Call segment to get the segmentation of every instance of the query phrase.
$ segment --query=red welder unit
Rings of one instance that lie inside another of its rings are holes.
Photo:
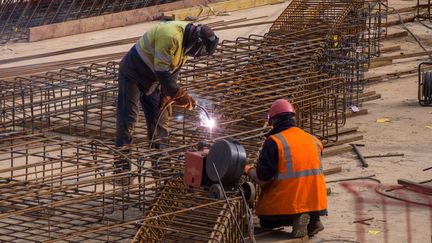
[[[206,175],[205,171],[205,162],[208,151],[208,148],[201,151],[191,152],[185,152],[185,166],[184,177],[185,183],[189,186],[193,187],[197,187],[210,186],[211,183]]]
[[[239,183],[246,163],[246,152],[243,146],[231,139],[220,139],[211,145],[210,148],[200,145],[198,151],[190,151],[185,153],[184,181],[187,186],[202,188],[209,191],[210,197],[219,199],[223,199],[225,194],[230,194],[234,193],[238,194],[241,188],[247,200],[255,198],[255,190],[254,185],[250,182],[245,182],[240,187]]]

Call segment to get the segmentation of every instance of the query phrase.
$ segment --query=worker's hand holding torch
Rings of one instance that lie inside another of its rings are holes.
[[[192,110],[196,105],[196,101],[190,96],[184,90],[180,88],[176,95],[176,96],[173,97],[164,95],[165,94],[161,94],[160,103],[160,110],[167,109],[169,116],[172,116],[172,106],[170,105],[176,105],[174,106],[182,107],[188,110]]]
[[[181,88],[180,88],[176,96],[173,97],[174,105],[181,107],[182,107],[188,110],[192,110],[196,105],[196,101],[190,96],[187,94],[188,93]]]

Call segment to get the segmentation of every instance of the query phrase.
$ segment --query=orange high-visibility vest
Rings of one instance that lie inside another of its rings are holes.
[[[256,215],[286,215],[323,210],[327,208],[327,198],[326,189],[321,160],[321,155],[323,147],[321,142],[314,136],[296,127],[292,127],[269,137],[277,144],[279,161],[278,162],[277,174],[274,180],[262,187],[262,191],[259,197],[256,210]]]

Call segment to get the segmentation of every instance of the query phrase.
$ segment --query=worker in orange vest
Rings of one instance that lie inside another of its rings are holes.
[[[272,130],[268,133],[258,160],[256,167],[249,165],[245,166],[245,173],[253,180],[261,186],[262,190],[257,203],[256,213],[263,228],[274,228],[284,226],[293,226],[292,236],[296,238],[304,237],[306,234],[312,236],[325,229],[320,220],[320,216],[327,215],[327,200],[326,189],[321,160],[323,146],[319,139],[297,127],[295,119],[295,110],[292,104],[284,99],[278,99],[272,105],[268,113],[269,124],[273,126]]]

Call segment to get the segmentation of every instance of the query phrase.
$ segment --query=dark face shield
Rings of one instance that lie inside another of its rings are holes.
[[[198,40],[190,49],[186,51],[186,56],[197,57],[206,56],[214,54],[215,51],[219,42],[219,38],[215,36],[211,38],[206,40],[202,40],[200,37]]]

